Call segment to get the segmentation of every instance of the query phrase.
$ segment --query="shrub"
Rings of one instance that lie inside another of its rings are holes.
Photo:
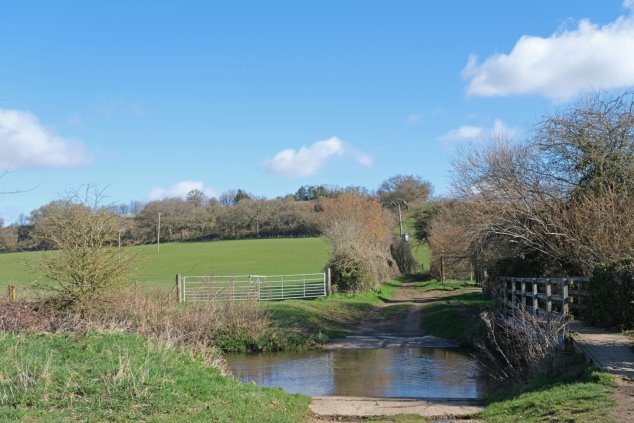
[[[374,287],[374,278],[370,263],[365,262],[363,258],[344,252],[337,252],[330,257],[326,266],[330,268],[332,280],[339,291],[348,292],[360,292]]]
[[[618,327],[626,329],[634,328],[634,261],[630,259],[603,266],[599,266],[594,269],[592,277],[588,287],[588,299],[585,318],[589,323],[602,327]]]
[[[125,284],[137,258],[130,254],[129,250],[117,248],[119,234],[118,221],[109,209],[97,206],[100,193],[89,186],[84,197],[74,193],[65,200],[57,202],[36,227],[37,238],[57,251],[46,252],[38,265],[40,273],[55,284],[41,286],[54,292],[51,302],[57,309],[83,313]]]
[[[389,249],[391,240],[392,218],[388,211],[382,208],[381,204],[375,199],[356,194],[345,193],[334,199],[325,199],[320,204],[321,213],[320,218],[320,225],[324,236],[330,241],[331,247],[330,259],[327,265],[332,270],[333,282],[342,291],[356,292],[370,288],[377,288],[380,283],[393,275],[393,271],[390,267],[391,259]]]
[[[394,258],[401,274],[410,274],[415,273],[420,270],[420,268],[413,255],[410,241],[398,240],[391,244],[390,249],[392,257]]]

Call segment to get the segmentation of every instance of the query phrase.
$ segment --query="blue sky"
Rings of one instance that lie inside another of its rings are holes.
[[[417,174],[432,182],[438,195],[449,193],[451,159],[457,146],[501,132],[509,136],[523,137],[543,115],[566,106],[591,90],[622,91],[634,85],[634,0],[574,0],[515,2],[506,0],[471,2],[379,1],[100,1],[28,1],[0,0],[0,169],[7,171],[0,180],[0,192],[25,191],[0,196],[0,215],[7,223],[83,184],[107,186],[108,202],[124,202],[182,195],[194,187],[214,196],[237,187],[268,198],[292,193],[304,184],[361,185],[372,189],[394,174]]]

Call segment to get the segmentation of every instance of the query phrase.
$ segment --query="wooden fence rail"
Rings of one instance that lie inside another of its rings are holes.
[[[553,313],[560,314],[568,318],[574,317],[579,318],[583,316],[586,305],[588,277],[535,278],[500,277],[497,281],[497,290],[496,297],[503,305],[506,313],[512,313],[516,310],[521,309],[540,315],[545,314],[549,316]]]

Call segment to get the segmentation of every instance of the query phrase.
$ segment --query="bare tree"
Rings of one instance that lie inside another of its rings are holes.
[[[39,264],[40,273],[55,284],[43,286],[54,292],[53,303],[60,309],[85,312],[106,295],[124,284],[135,260],[128,250],[117,248],[118,232],[116,217],[106,208],[98,206],[100,191],[88,186],[83,194],[73,193],[66,199],[58,203],[59,207],[51,210],[47,217],[48,224],[40,227],[38,237],[51,245],[57,251],[46,253]]]
[[[454,164],[454,186],[456,194],[468,207],[468,218],[463,219],[471,250],[475,252],[497,250],[520,255],[540,255],[544,272],[587,273],[596,265],[634,255],[634,224],[631,218],[634,208],[634,94],[627,93],[615,98],[594,97],[580,103],[573,109],[548,116],[538,124],[533,135],[523,141],[514,143],[503,139],[495,139],[462,152]]]
[[[196,207],[200,207],[208,200],[206,195],[200,190],[196,189],[189,191],[186,196],[186,201]]]

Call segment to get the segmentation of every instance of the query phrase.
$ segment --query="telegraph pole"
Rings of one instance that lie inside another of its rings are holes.
[[[398,208],[399,224],[400,238],[403,239],[403,226],[401,208],[401,204],[402,204],[407,207],[407,203],[403,200],[398,199],[400,200],[398,200],[391,202],[392,206],[396,206]]]
[[[160,234],[161,218],[161,214],[159,211],[158,216],[157,235],[157,253],[161,252],[160,251]]]

